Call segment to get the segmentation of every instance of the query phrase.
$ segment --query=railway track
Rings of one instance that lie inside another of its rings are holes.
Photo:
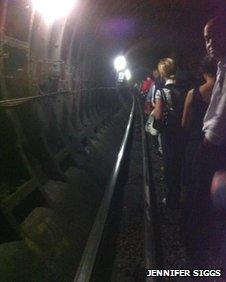
[[[151,137],[146,134],[144,130],[144,121],[140,100],[136,97],[130,115],[122,146],[124,150],[120,150],[121,162],[118,168],[117,177],[109,206],[109,211],[103,224],[103,231],[100,235],[98,249],[95,256],[89,278],[77,276],[74,281],[93,281],[97,282],[101,281],[120,282],[162,281],[162,277],[147,277],[148,269],[160,270],[175,269],[189,269],[182,233],[180,227],[182,216],[181,210],[170,210],[163,204],[163,200],[166,194],[166,189],[163,174],[163,160],[158,158],[152,143]],[[176,277],[173,281],[184,281],[180,277]],[[166,277],[163,279],[171,279]]]
[[[156,268],[156,249],[154,235],[154,225],[152,217],[154,206],[154,202],[150,197],[154,198],[153,192],[150,192],[150,187],[153,183],[150,175],[149,158],[146,135],[143,129],[143,118],[139,102],[136,98],[133,103],[125,133],[111,179],[91,233],[74,281],[120,281],[124,282],[129,281],[155,281],[145,277],[145,268]]]

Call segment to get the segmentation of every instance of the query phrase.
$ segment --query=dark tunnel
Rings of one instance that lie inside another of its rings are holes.
[[[226,2],[222,0],[136,0],[84,0],[64,1],[0,0],[0,178],[0,282],[35,281],[145,281],[145,271],[142,278],[120,278],[102,277],[97,270],[96,278],[75,278],[100,206],[105,196],[111,175],[121,151],[120,147],[132,113],[133,97],[133,85],[142,81],[158,63],[159,59],[170,56],[176,61],[180,71],[192,74],[197,70],[200,59],[205,53],[203,29],[207,21],[226,9]],[[116,55],[125,55],[132,79],[118,87],[113,62]],[[134,148],[130,140],[136,133],[137,121],[132,121],[133,130],[128,134],[128,147]],[[138,158],[136,165],[139,169],[138,178],[142,179],[142,160]],[[67,8],[67,1],[72,8],[60,17],[56,17]],[[138,119],[139,106],[135,106],[134,120]],[[123,162],[121,176],[126,173]],[[142,143],[141,138],[137,142]]]

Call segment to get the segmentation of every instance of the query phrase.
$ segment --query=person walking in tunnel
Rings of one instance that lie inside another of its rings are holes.
[[[149,76],[142,82],[141,89],[141,95],[144,97],[146,97],[147,94],[154,83],[154,80]]]
[[[155,95],[158,89],[161,89],[163,85],[162,84],[160,76],[157,68],[155,68],[152,72],[152,76],[151,76],[154,82],[150,89],[149,90],[147,95],[145,99],[144,110],[144,114],[150,117],[149,115],[152,115],[152,119],[154,118],[153,116],[155,105]],[[161,136],[160,132],[156,131],[156,135],[152,135],[152,147],[153,145],[154,149],[157,149],[156,154],[159,158],[162,158],[163,154],[162,147]]]
[[[152,72],[151,78],[153,81],[153,83],[150,88],[146,96],[145,100],[144,109],[144,113],[147,115],[149,115],[152,111],[154,109],[155,95],[156,91],[161,88],[161,83],[159,74],[158,69],[154,69]]]
[[[181,167],[184,148],[184,141],[183,132],[181,126],[181,118],[184,100],[183,93],[177,92],[176,77],[176,69],[175,62],[170,58],[161,59],[158,65],[158,69],[161,76],[165,81],[165,86],[161,90],[157,90],[155,97],[156,100],[154,113],[156,121],[156,125],[164,125],[161,131],[164,161],[164,176],[167,188],[166,197],[163,201],[168,207],[173,209],[179,207],[180,197]]]
[[[226,15],[224,14],[211,19],[206,25],[204,29],[204,36],[207,52],[210,57],[217,61],[217,75],[209,105],[203,121],[203,128],[204,136],[200,144],[193,161],[192,181],[193,185],[193,202],[190,219],[190,235],[189,242],[192,242],[191,249],[188,249],[192,258],[196,265],[205,265],[208,256],[207,252],[213,240],[214,225],[215,221],[213,220],[214,216],[213,207],[211,202],[210,191],[211,183],[214,173],[219,170],[226,168]]]
[[[203,133],[202,129],[203,123],[203,119],[209,104],[212,92],[216,77],[216,62],[212,58],[205,56],[201,62],[200,67],[200,71],[205,82],[205,83],[190,90],[186,96],[183,112],[182,121],[182,126],[186,131],[186,142],[185,159],[184,168],[183,183],[185,186],[185,209],[184,220],[186,220],[186,215],[190,209],[192,197],[192,186],[191,179],[192,161],[200,143],[203,137]]]

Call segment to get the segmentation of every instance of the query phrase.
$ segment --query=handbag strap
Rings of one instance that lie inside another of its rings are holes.
[[[162,97],[165,104],[167,104],[167,100],[165,92],[163,89],[160,89],[161,97]]]
[[[168,111],[169,107],[169,105],[167,99],[166,94],[164,90],[165,89],[160,89],[161,96],[163,101],[165,105],[164,109],[165,107],[165,111]]]

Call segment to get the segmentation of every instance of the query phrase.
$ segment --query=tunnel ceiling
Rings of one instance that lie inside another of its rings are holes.
[[[2,92],[5,97],[17,97],[37,94],[40,90],[44,92],[53,91],[59,89],[70,89],[102,85],[111,85],[114,77],[114,72],[112,64],[114,58],[119,52],[127,55],[130,68],[133,72],[141,70],[142,76],[163,56],[175,56],[181,65],[191,64],[192,60],[197,61],[204,52],[204,46],[202,36],[203,27],[207,20],[226,8],[226,0],[142,0],[138,1],[124,0],[86,0],[82,1],[78,0],[73,10],[67,18],[57,20],[52,25],[47,25],[40,14],[34,11],[30,0],[5,0],[0,2],[1,52],[2,52],[1,63],[4,82]],[[22,86],[21,91],[15,92],[18,88],[18,80]],[[53,80],[57,81],[57,85],[49,87]]]
[[[85,15],[83,20],[86,25],[86,31],[90,31],[93,42],[98,38],[103,43],[104,49],[103,53],[107,54],[104,60],[108,60],[112,57],[119,53],[124,53],[128,56],[132,68],[141,68],[148,71],[162,56],[177,56],[182,65],[187,63],[185,57],[193,57],[196,62],[205,51],[202,34],[203,28],[207,20],[226,9],[226,0],[201,0],[197,1],[193,0],[144,0],[140,1],[122,0],[116,0],[102,1],[100,0],[87,2],[86,13],[88,9],[92,20],[87,22],[87,18]]]
[[[174,51],[178,52],[192,49],[196,49],[195,52],[199,54],[204,51],[202,36],[203,27],[207,20],[226,8],[226,1],[218,0],[201,0],[197,1],[191,0],[153,0],[131,1],[127,0],[123,1],[112,1],[102,2],[101,10],[105,10],[105,17],[103,23],[108,27],[108,33],[109,46],[114,41],[116,50],[124,50],[129,53],[133,61],[150,68],[150,63],[158,59],[162,56]]]

